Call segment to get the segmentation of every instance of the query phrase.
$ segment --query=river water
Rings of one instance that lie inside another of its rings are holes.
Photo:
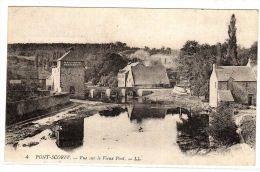
[[[41,133],[31,138],[27,138],[19,142],[17,147],[11,151],[11,147],[7,153],[13,153],[21,157],[23,161],[29,160],[40,163],[43,162],[57,163],[61,162],[74,163],[72,162],[97,164],[101,163],[120,164],[138,164],[185,165],[192,164],[205,165],[212,164],[208,158],[217,158],[213,165],[226,164],[225,158],[230,159],[231,155],[224,156],[224,154],[215,154],[209,153],[209,138],[207,130],[209,119],[207,115],[198,115],[194,116],[185,114],[179,115],[180,109],[178,108],[170,109],[152,105],[144,105],[138,104],[136,105],[128,105],[107,110],[101,111],[91,116],[83,118],[77,118],[59,121],[52,129],[47,129]],[[70,155],[69,159],[60,159],[62,155]],[[29,142],[37,142],[32,146],[25,146]],[[54,157],[53,159],[47,158],[42,155],[49,155]]]

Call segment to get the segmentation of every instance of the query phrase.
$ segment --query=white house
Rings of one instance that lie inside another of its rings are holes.
[[[217,107],[220,102],[235,102],[243,104],[254,105],[256,104],[256,100],[257,82],[256,71],[253,69],[258,69],[252,64],[250,58],[246,66],[217,66],[213,63],[213,70],[210,79],[209,105],[212,107]]]
[[[138,62],[134,62],[136,63],[131,63],[129,64],[124,68],[119,71],[118,76],[118,87],[133,87],[133,79],[131,69],[132,71],[132,66],[134,66],[138,65]],[[131,73],[130,75],[128,74]]]

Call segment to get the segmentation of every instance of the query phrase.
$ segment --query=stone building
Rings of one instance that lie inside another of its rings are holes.
[[[219,102],[233,102],[250,105],[256,105],[257,81],[257,76],[256,71],[257,67],[253,63],[252,64],[250,58],[248,64],[245,66],[220,66],[216,67],[213,63],[213,70],[210,79],[210,98],[209,103],[211,107],[217,107]]]
[[[131,82],[131,76],[129,76],[129,74],[131,75],[132,66],[134,66],[138,65],[138,62],[134,62],[136,63],[130,63],[124,68],[119,71],[118,76],[118,87],[133,87],[133,82]]]
[[[84,92],[85,69],[85,65],[84,60],[82,60],[74,50],[72,47],[71,49],[56,61],[53,63],[52,74],[52,90],[56,92],[68,92],[70,93],[70,97],[72,98],[85,99]]]
[[[133,87],[146,88],[163,87],[165,86],[169,87],[170,85],[169,79],[166,70],[167,69],[163,66],[145,66],[140,64],[136,65],[132,65],[126,66],[130,68],[128,69],[124,68],[124,69],[119,71],[118,76],[118,87]]]

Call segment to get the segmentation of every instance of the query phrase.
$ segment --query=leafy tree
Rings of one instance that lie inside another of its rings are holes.
[[[217,48],[217,46],[211,46],[207,44],[199,45],[198,42],[194,41],[187,41],[186,43],[181,50],[180,58],[180,62],[182,66],[180,68],[182,72],[186,72],[187,74],[187,78],[189,79],[191,87],[193,91],[193,94],[199,96],[205,96],[206,99],[208,99],[209,83],[209,79],[211,74],[212,68],[212,64],[216,62]]]
[[[252,61],[253,59],[256,63],[257,61],[257,56],[258,46],[258,42],[256,42],[258,41],[254,42],[251,46],[249,50],[249,54],[251,55],[249,55]]]
[[[120,56],[119,54],[115,53],[108,53],[103,56],[96,57],[92,57],[92,62],[90,62],[94,65],[91,67],[87,68],[86,73],[87,76],[85,77],[89,80],[92,81],[95,85],[99,83],[100,86],[115,86],[116,84],[114,80],[115,79],[111,80],[109,79],[117,77],[117,73],[118,73],[120,69],[124,68],[127,64],[128,63],[128,59]]]
[[[247,64],[248,60],[249,56],[250,58],[250,53],[248,49],[242,48],[238,48],[238,64],[242,66],[245,66]]]
[[[216,110],[216,112],[213,111],[210,115],[211,119],[210,123],[209,130],[210,135],[214,138],[214,142],[218,144],[219,145],[229,146],[239,142],[239,137],[237,133],[236,134],[237,127],[234,121],[233,116],[233,109],[226,103],[222,103]]]
[[[236,30],[237,30],[236,25],[236,19],[234,14],[232,14],[230,22],[228,29],[228,37],[229,35],[228,43],[228,47],[227,56],[229,64],[229,65],[233,65],[234,66],[239,65],[237,57],[237,47]]]

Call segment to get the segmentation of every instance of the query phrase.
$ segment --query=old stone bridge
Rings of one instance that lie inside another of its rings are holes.
[[[85,90],[86,98],[97,99],[108,97],[129,97],[142,96],[142,92],[138,91],[138,88],[122,88],[114,87],[116,88],[104,87],[86,87]]]

